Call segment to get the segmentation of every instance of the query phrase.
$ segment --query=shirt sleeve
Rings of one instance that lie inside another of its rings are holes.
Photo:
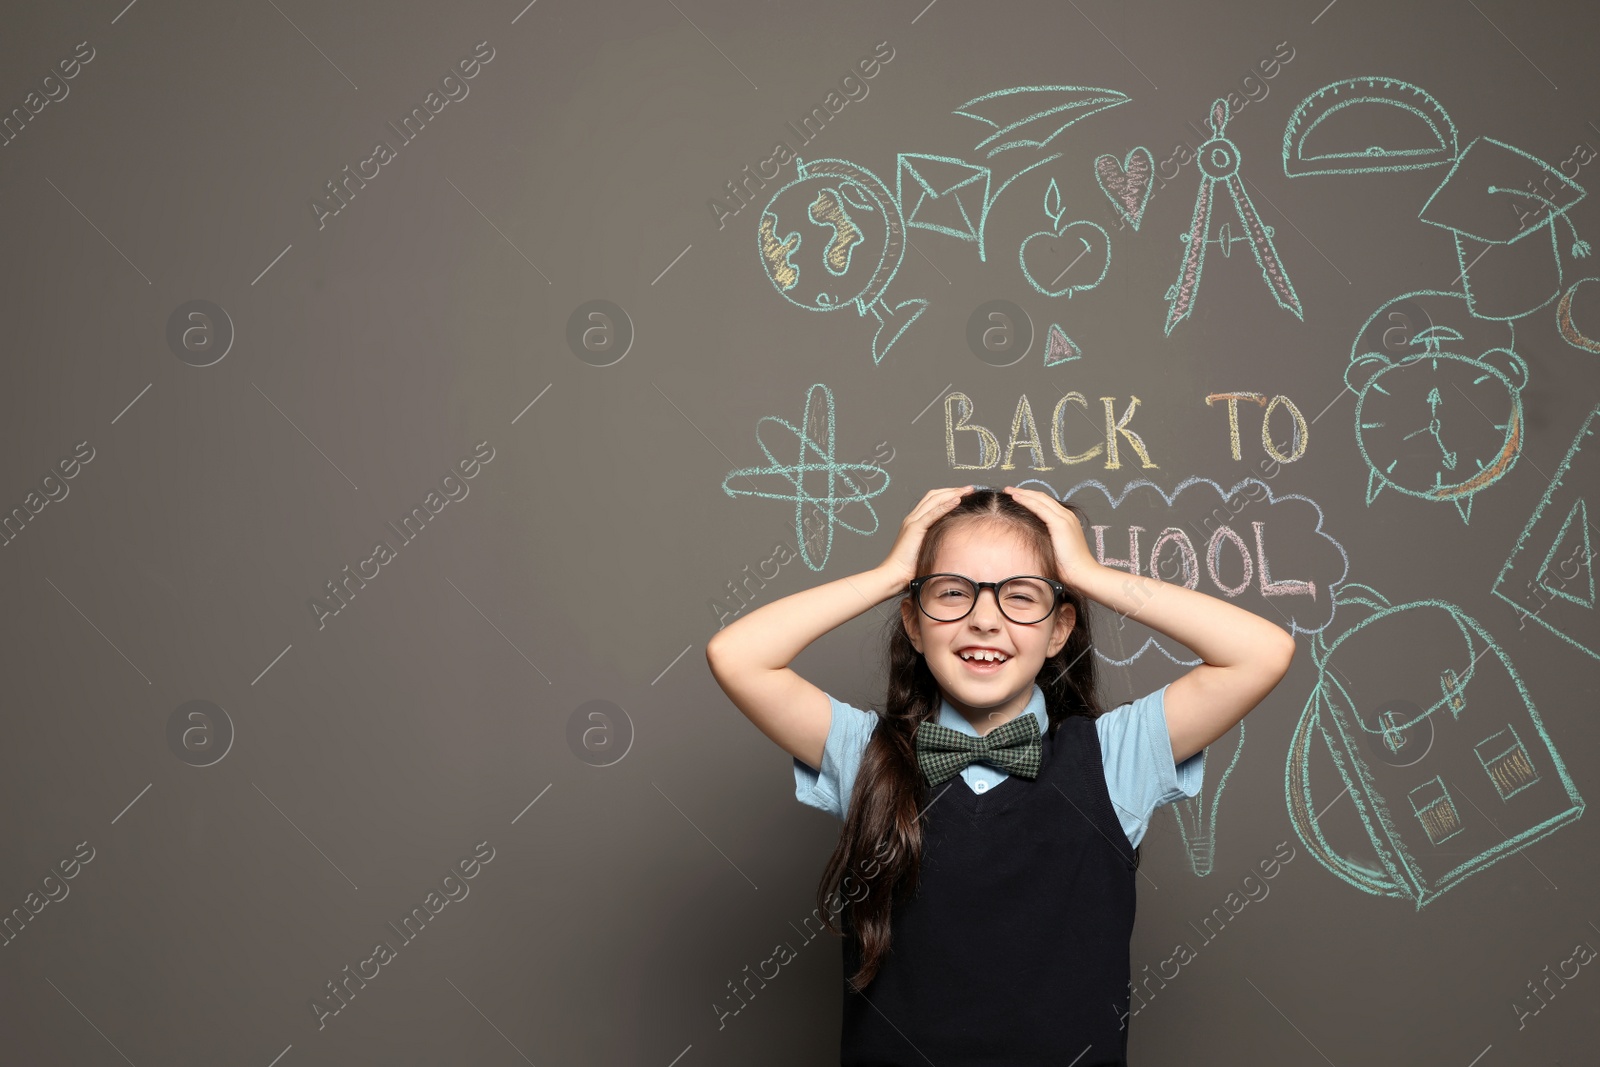
[[[1164,713],[1165,686],[1158,690],[1101,715],[1095,720],[1108,790],[1120,822],[1132,846],[1136,847],[1144,836],[1154,811],[1164,805],[1197,795],[1203,782],[1205,749],[1176,765]]]
[[[793,759],[796,798],[801,802],[828,812],[843,822],[864,751],[878,720],[878,716],[830,697],[831,719],[820,770],[814,769],[798,758]]]

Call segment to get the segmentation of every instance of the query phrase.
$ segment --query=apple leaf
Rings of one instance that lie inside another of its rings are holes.
[[[1056,180],[1052,177],[1047,188],[1044,200],[1044,209],[1054,224],[1058,224],[1063,211],[1060,192]]]

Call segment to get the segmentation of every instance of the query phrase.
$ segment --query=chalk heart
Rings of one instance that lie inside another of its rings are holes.
[[[1097,179],[1102,190],[1132,227],[1137,232],[1152,190],[1151,181],[1154,169],[1153,157],[1147,148],[1140,146],[1130,151],[1121,163],[1111,154],[1104,154],[1096,158],[1094,163]]]
[[[1065,225],[1059,233],[1041,231],[1029,236],[1020,248],[1021,267],[1027,279],[1037,291],[1053,298],[1095,288],[1104,278],[1109,267],[1110,253],[1109,236],[1096,223],[1081,220]]]

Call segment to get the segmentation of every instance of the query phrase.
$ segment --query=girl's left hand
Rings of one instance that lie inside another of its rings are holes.
[[[1065,507],[1061,501],[1049,494],[1039,491],[1007,486],[1003,491],[1036,514],[1048,528],[1061,573],[1056,577],[1069,584],[1077,584],[1080,575],[1100,565],[1087,546],[1083,529],[1075,513]]]

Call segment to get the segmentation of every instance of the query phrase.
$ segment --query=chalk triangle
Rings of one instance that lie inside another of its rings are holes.
[[[1541,587],[1555,596],[1563,597],[1583,607],[1593,609],[1596,602],[1588,519],[1585,498],[1579,497],[1573,504],[1542,563],[1538,581]]]
[[[1074,342],[1067,336],[1059,325],[1053,324],[1048,329],[1044,355],[1044,366],[1047,367],[1082,358],[1082,354]]]
[[[1597,605],[1586,498],[1600,492],[1600,406],[1596,406],[1588,415],[1517,540],[1490,591],[1516,608],[1522,621],[1533,620],[1577,648],[1600,660],[1600,642],[1594,613]]]

